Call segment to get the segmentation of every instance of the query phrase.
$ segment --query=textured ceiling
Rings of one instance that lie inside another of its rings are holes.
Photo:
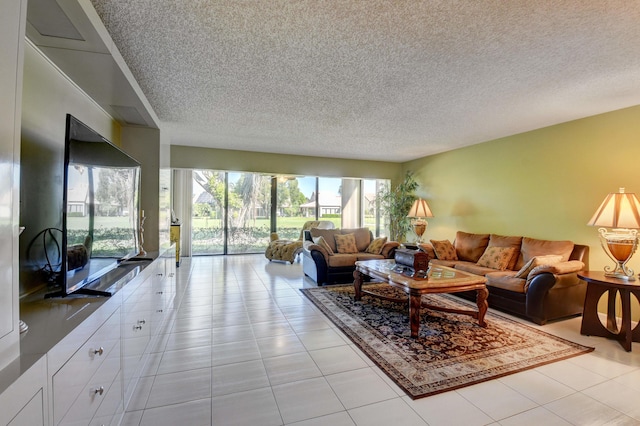
[[[404,161],[599,113],[640,104],[640,2],[627,0],[599,1],[518,0],[508,1],[414,1],[346,0],[340,1],[216,0],[91,0],[102,20],[174,144],[305,155],[395,161]]]

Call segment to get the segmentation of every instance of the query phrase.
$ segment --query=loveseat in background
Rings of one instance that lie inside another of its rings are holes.
[[[376,239],[380,243],[385,242],[379,245],[380,249],[373,252],[367,252],[367,250],[375,240],[371,231],[367,228],[339,229],[322,229],[314,228],[304,232],[303,255],[303,273],[319,285],[339,283],[352,283],[356,261],[377,259],[394,258],[396,248],[400,246],[398,242]],[[336,235],[347,235],[354,234],[357,251],[350,253],[339,253],[335,238]],[[330,247],[330,252],[315,242],[320,236]]]

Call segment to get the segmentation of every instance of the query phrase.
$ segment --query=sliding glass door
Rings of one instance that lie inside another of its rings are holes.
[[[192,240],[191,251],[193,255],[212,254],[225,254],[226,192],[226,173],[207,170],[193,170],[193,195],[191,229]]]
[[[302,227],[305,222],[309,220],[315,220],[316,216],[315,211],[315,202],[309,200],[313,200],[316,189],[316,177],[279,176],[275,178],[276,186],[276,206],[275,229],[280,239],[286,239],[295,240],[299,238]]]
[[[382,185],[389,183],[385,180],[333,178],[302,176],[272,176],[264,174],[205,170],[192,170],[192,198],[190,227],[191,231],[191,255],[263,253],[269,242],[271,232],[278,232],[279,238],[294,240],[299,238],[303,224],[310,220],[331,220],[337,228],[369,227],[375,236],[385,235],[386,227],[376,202],[376,195]]]
[[[271,177],[254,173],[228,173],[228,181],[227,190],[228,194],[227,253],[231,254],[246,253],[256,253],[263,252],[269,241],[270,229],[271,191]]]

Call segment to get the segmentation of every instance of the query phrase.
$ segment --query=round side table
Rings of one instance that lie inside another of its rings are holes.
[[[587,283],[587,287],[581,326],[581,334],[586,335],[598,336],[618,340],[626,351],[631,351],[632,342],[640,342],[640,323],[632,330],[631,325],[631,293],[640,301],[640,283],[636,281],[630,281],[605,276],[603,271],[585,271],[578,273],[578,277]],[[608,292],[607,309],[607,325],[603,325],[599,318],[597,309],[598,301],[605,292]],[[622,315],[620,328],[616,318],[616,296],[619,292],[622,305]]]

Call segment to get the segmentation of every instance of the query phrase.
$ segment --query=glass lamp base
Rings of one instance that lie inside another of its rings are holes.
[[[616,229],[608,231],[604,228],[599,228],[601,244],[605,252],[615,263],[615,269],[608,266],[604,267],[605,276],[631,281],[635,280],[635,274],[633,270],[626,265],[636,251],[638,240],[636,230]]]

